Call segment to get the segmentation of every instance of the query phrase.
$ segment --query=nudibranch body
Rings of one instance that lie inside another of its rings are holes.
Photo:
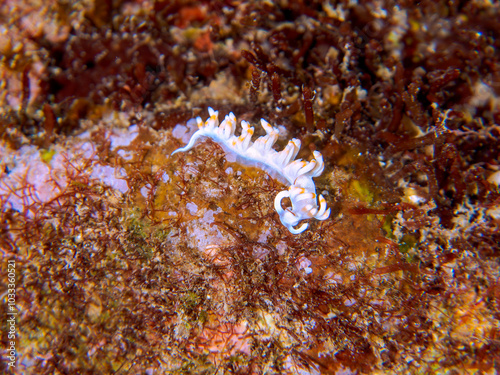
[[[241,121],[241,135],[235,135],[237,119],[231,111],[219,125],[218,112],[209,107],[209,117],[204,123],[199,116],[196,120],[199,129],[195,132],[186,146],[175,150],[172,154],[189,151],[200,137],[208,137],[221,144],[225,149],[234,153],[242,159],[254,163],[259,163],[270,169],[272,173],[282,177],[290,185],[288,189],[279,193],[275,198],[274,205],[282,223],[292,234],[298,234],[308,229],[308,224],[304,223],[297,228],[294,228],[303,220],[313,218],[323,221],[329,217],[330,211],[323,196],[317,195],[315,185],[312,178],[320,176],[324,168],[323,158],[320,152],[313,151],[314,158],[310,161],[294,160],[300,149],[301,141],[293,138],[282,151],[276,151],[272,148],[279,136],[279,129],[270,125],[267,121],[261,118],[261,124],[267,135],[257,138],[253,143],[251,139],[255,129],[245,121]],[[290,198],[291,207],[283,209],[281,202],[285,198]]]

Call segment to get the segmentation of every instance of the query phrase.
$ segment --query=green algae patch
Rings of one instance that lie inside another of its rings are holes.
[[[357,180],[353,180],[350,185],[353,192],[355,196],[357,196],[360,201],[367,203],[373,203],[373,202],[375,198],[375,193],[370,187],[368,182],[364,181]]]
[[[40,154],[42,160],[46,163],[50,163],[53,157],[56,153],[56,151],[52,149],[48,149],[50,150],[42,150]]]
[[[398,243],[401,253],[408,253],[408,251],[416,246],[418,242],[415,236],[409,234],[405,234]]]

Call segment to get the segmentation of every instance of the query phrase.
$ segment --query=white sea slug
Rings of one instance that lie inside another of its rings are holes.
[[[289,189],[279,193],[275,198],[274,205],[282,223],[293,234],[298,234],[308,229],[308,223],[303,223],[298,228],[294,228],[303,220],[313,218],[320,220],[325,220],[330,216],[330,211],[323,196],[317,195],[315,185],[312,178],[320,176],[324,168],[323,158],[320,152],[313,151],[314,158],[310,161],[294,160],[300,149],[301,142],[297,139],[292,139],[282,151],[276,151],[272,148],[278,138],[279,132],[278,128],[273,127],[266,121],[261,118],[261,124],[267,135],[257,138],[253,143],[251,139],[255,129],[245,121],[241,121],[241,135],[235,136],[236,118],[232,112],[228,114],[219,126],[218,112],[209,107],[208,109],[210,117],[204,122],[197,116],[196,121],[199,128],[192,136],[189,142],[185,147],[175,150],[172,154],[189,151],[200,137],[208,137],[221,144],[226,151],[231,151],[245,161],[262,165],[273,175],[278,177],[289,185]],[[290,198],[291,207],[283,209],[281,202],[283,198]]]

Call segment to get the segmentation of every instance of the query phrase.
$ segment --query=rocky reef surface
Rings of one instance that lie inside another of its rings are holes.
[[[74,1],[6,0],[0,10],[0,280],[2,287],[2,373],[31,374],[104,374],[115,373],[178,374],[389,374],[494,374],[500,371],[500,187],[500,9],[497,3],[479,0],[466,2],[420,1],[418,7],[407,1],[151,1]],[[281,223],[273,199],[285,186],[257,165],[246,165],[209,139],[184,154],[170,154],[187,143],[197,126],[190,119],[207,116],[209,106],[255,124],[262,117],[280,129],[279,150],[293,137],[303,142],[298,157],[309,161],[316,150],[322,153],[326,169],[314,182],[332,210],[328,221],[310,221],[308,230],[294,236]],[[14,339],[8,338],[8,312],[16,311]],[[15,367],[9,362],[11,340],[15,348]],[[12,281],[9,264],[16,264]]]

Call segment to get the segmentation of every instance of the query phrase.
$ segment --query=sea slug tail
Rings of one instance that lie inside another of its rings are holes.
[[[200,137],[205,136],[203,133],[203,129],[201,129],[194,133],[189,142],[186,146],[178,149],[173,152],[172,152],[171,156],[179,152],[185,152],[191,149],[195,144]]]

